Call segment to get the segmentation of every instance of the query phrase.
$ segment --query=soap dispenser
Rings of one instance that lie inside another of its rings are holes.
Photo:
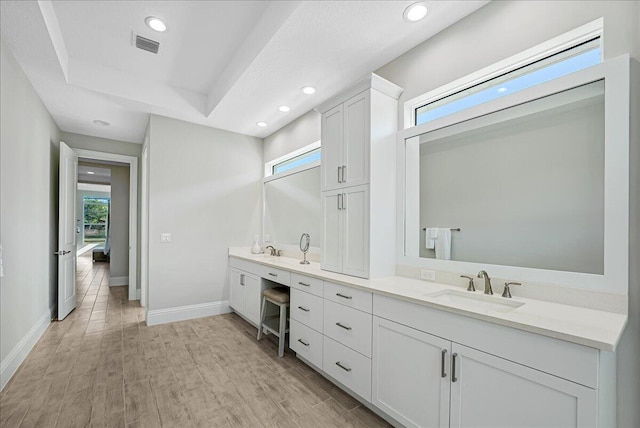
[[[254,237],[254,243],[251,249],[251,252],[254,254],[260,254],[262,251],[259,241],[259,236],[257,233]]]

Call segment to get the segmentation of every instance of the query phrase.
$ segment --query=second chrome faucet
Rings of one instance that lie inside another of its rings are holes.
[[[480,278],[484,278],[485,286],[484,290],[484,294],[492,295],[493,293],[492,287],[491,284],[491,280],[489,276],[485,270],[481,270],[476,277]]]

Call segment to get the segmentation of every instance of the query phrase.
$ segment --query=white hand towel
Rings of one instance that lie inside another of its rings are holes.
[[[451,260],[451,230],[448,228],[438,228],[437,231],[437,238],[435,244],[436,259]]]
[[[428,249],[435,249],[435,241],[437,240],[438,236],[438,228],[426,228],[425,231],[425,248]]]

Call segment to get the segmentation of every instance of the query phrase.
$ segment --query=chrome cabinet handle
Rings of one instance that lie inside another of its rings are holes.
[[[452,382],[456,382],[458,379],[456,376],[456,362],[458,354],[457,353],[453,353],[452,358],[452,379],[451,377]]]
[[[344,164],[342,167],[342,182],[347,182],[346,175],[346,170],[347,168]]]
[[[343,365],[340,361],[336,362],[335,364],[344,370],[348,372],[350,372],[352,369]]]
[[[352,296],[348,296],[340,293],[336,293],[336,296],[347,299],[352,299]]]
[[[60,250],[59,251],[55,251],[54,254],[57,255],[65,255],[71,252],[72,251]]]
[[[240,285],[244,286],[245,285],[244,280],[245,275],[243,274],[241,274],[240,277]]]
[[[269,272],[268,275],[275,277],[277,277],[277,274]]]
[[[299,309],[306,312],[310,312],[311,311],[307,308],[300,306],[298,306]]]
[[[336,325],[346,330],[352,330],[352,328],[343,324],[339,322],[337,322]]]
[[[341,193],[339,194],[338,195],[338,209],[341,210],[343,209],[344,200],[343,198],[343,194]]]
[[[339,165],[337,168],[337,179],[338,183],[341,183],[342,181],[341,175],[342,169]]]
[[[447,363],[445,363],[447,351],[448,350],[444,349],[441,352],[441,377],[444,378],[447,376],[445,365]]]
[[[305,346],[307,346],[308,348],[309,344],[310,343],[305,342],[301,339],[298,339],[298,343],[299,342]]]
[[[309,284],[302,282],[298,282],[298,284],[303,286],[310,287],[310,284]]]
[[[342,209],[344,210],[348,209],[347,208],[346,200],[347,202],[346,194],[343,193],[342,196]]]

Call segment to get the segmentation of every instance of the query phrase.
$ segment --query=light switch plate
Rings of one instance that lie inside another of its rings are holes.
[[[171,241],[171,233],[161,233],[161,243],[170,243]]]
[[[424,280],[435,281],[436,279],[436,272],[432,270],[428,270],[424,269],[422,270],[421,271],[421,279]]]

